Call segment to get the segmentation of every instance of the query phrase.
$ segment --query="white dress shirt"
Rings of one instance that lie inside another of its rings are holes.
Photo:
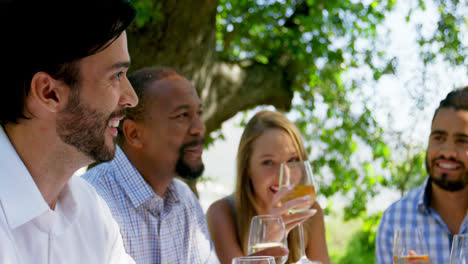
[[[75,176],[71,178],[60,193],[55,210],[51,210],[45,201],[28,171],[9,140],[2,127],[0,127],[0,264],[7,264],[44,264],[60,264],[64,263],[71,264],[84,263],[88,264],[117,263],[135,263],[125,252],[118,225],[113,218],[106,204],[95,191],[93,187],[79,177]]]

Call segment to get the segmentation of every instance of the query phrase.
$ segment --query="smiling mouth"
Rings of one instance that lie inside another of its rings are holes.
[[[123,119],[123,116],[119,117],[117,117],[111,118],[108,122],[107,127],[110,131],[113,136],[116,137],[118,134],[118,129],[117,129],[121,120]]]
[[[439,164],[438,166],[445,169],[456,169],[457,167],[457,166],[449,164]]]
[[[436,160],[435,164],[437,168],[444,170],[457,170],[462,167],[461,166],[458,162],[443,160]]]
[[[270,191],[274,193],[274,194],[278,192],[279,190],[279,185],[275,184],[275,185],[270,186]]]
[[[108,125],[110,127],[112,127],[117,128],[119,125],[121,118],[116,118],[109,120]]]

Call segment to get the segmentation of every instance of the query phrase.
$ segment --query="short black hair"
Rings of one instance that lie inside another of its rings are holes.
[[[147,117],[146,112],[146,108],[148,103],[147,92],[148,88],[153,82],[161,80],[170,76],[183,76],[175,69],[170,67],[162,66],[154,66],[140,69],[127,76],[134,89],[139,99],[138,105],[134,107],[127,110],[126,119],[137,120],[143,120]]]
[[[150,104],[150,98],[148,98],[148,89],[153,82],[161,80],[171,76],[183,76],[180,72],[174,68],[169,67],[165,66],[154,66],[152,67],[148,67],[137,70],[129,75],[128,74],[128,79],[132,85],[139,100],[138,105],[132,108],[128,108],[125,118],[130,120],[141,121],[147,120],[149,116],[148,115],[147,109]],[[119,128],[119,133],[117,138],[117,142],[120,146],[123,143],[124,137],[122,129],[123,122],[121,122]]]
[[[433,122],[436,115],[440,109],[443,109],[452,108],[456,111],[462,110],[464,111],[468,111],[468,86],[464,86],[466,87],[456,89],[447,94],[446,98],[441,101],[433,116],[432,122]]]
[[[22,118],[29,118],[24,115],[24,105],[25,99],[29,92],[32,78],[37,72],[43,71],[74,88],[79,81],[79,69],[77,65],[80,59],[99,52],[108,47],[114,40],[118,38],[134,19],[135,11],[127,0],[51,0],[47,1],[27,0],[7,0],[0,2],[0,31],[2,35],[0,46],[2,53],[2,63],[0,63],[0,71],[3,75],[1,81],[3,102],[0,102],[0,125],[10,123],[16,123]]]

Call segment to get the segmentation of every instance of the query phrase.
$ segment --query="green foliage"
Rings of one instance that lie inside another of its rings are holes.
[[[162,19],[162,14],[160,10],[160,6],[161,6],[159,2],[151,0],[132,0],[130,1],[137,12],[137,15],[134,22],[135,23],[137,27],[143,27],[143,25],[148,24],[155,24],[161,21]]]
[[[437,57],[442,56],[444,60],[454,65],[460,65],[468,67],[467,59],[468,55],[468,47],[463,44],[462,40],[465,36],[468,24],[467,13],[467,1],[451,0],[433,0],[432,3],[438,7],[438,12],[439,18],[435,32],[429,36],[425,36],[422,31],[422,25],[419,25],[418,30],[418,42],[421,47],[421,56],[425,64],[433,63]],[[415,9],[426,10],[426,4],[424,1],[420,0],[417,7],[411,10],[408,16],[408,20]]]
[[[253,60],[262,64],[277,65],[288,68],[287,77],[298,98],[293,105],[296,123],[303,133],[309,151],[314,153],[314,170],[319,175],[329,171],[335,178],[320,182],[320,193],[328,198],[339,192],[352,198],[344,211],[345,220],[357,217],[365,211],[368,199],[376,195],[381,187],[396,187],[402,194],[422,181],[426,175],[424,167],[424,150],[415,153],[412,149],[391,148],[384,139],[384,131],[375,120],[366,98],[360,95],[361,80],[356,78],[344,83],[343,76],[352,74],[356,69],[367,68],[375,81],[387,74],[394,74],[398,64],[397,59],[388,57],[383,47],[376,45],[377,40],[385,39],[385,29],[381,26],[386,16],[396,7],[396,0],[353,1],[349,0],[331,0],[327,1],[311,0],[284,1],[268,0],[257,1],[237,0],[220,0],[218,4],[217,23],[217,50],[220,58],[231,61]],[[456,0],[432,0],[439,8],[440,15],[437,30],[429,38],[419,34],[419,43],[423,49],[421,56],[425,64],[431,62],[440,54],[453,65],[466,64],[466,48],[462,44],[461,29],[466,28],[466,12],[467,4]],[[417,0],[407,16],[408,22],[416,9],[425,10],[427,1]],[[369,158],[356,157],[357,149],[361,153],[370,152]],[[409,152],[406,160],[398,159],[402,152]],[[441,47],[434,52],[433,45]],[[355,110],[357,104],[360,110]]]
[[[205,143],[204,148],[207,149],[212,145],[213,145],[216,140],[225,140],[225,137],[221,130],[217,130],[219,131],[215,131],[209,135],[210,136],[205,137]]]
[[[365,264],[375,263],[375,246],[376,234],[381,214],[376,214],[365,218],[362,226],[360,230],[354,233],[348,241],[348,245],[344,254],[336,263],[341,264],[356,264],[367,263]]]
[[[302,132],[308,149],[312,154],[314,170],[318,175],[331,174],[333,179],[320,179],[320,194],[329,197],[340,193],[350,198],[349,203],[344,210],[344,219],[350,219],[361,216],[365,211],[368,199],[376,195],[381,187],[397,188],[402,194],[422,181],[426,175],[424,167],[424,150],[408,145],[390,146],[383,130],[376,120],[366,98],[362,94],[363,77],[354,73],[366,70],[374,81],[386,74],[394,74],[398,67],[398,61],[386,54],[384,45],[377,45],[377,41],[384,41],[388,31],[382,25],[387,15],[395,9],[396,0],[357,1],[353,0],[218,0],[216,19],[216,47],[218,59],[233,62],[247,61],[284,69],[284,76],[295,96],[291,112],[296,123]],[[437,28],[428,35],[421,24],[418,29],[418,43],[421,48],[420,56],[424,64],[432,63],[440,56],[453,65],[467,65],[468,49],[462,42],[468,24],[466,16],[467,2],[456,0],[415,0],[406,2],[412,4],[406,18],[409,22],[417,11],[424,12],[429,4],[437,5],[438,19]],[[140,27],[147,23],[157,23],[163,19],[160,10],[160,2],[152,0],[131,0],[138,11],[136,24]],[[223,138],[222,132],[213,138]],[[361,157],[356,154],[366,153],[367,157]],[[238,63],[241,67],[252,63]]]
[[[400,191],[401,196],[411,189],[423,183],[423,182],[427,176],[427,173],[425,165],[425,159],[426,157],[425,150],[419,147],[404,146],[404,151],[405,149],[407,155],[400,161],[393,160],[389,166],[388,166],[391,173],[390,181],[384,181],[383,186],[394,188]]]
[[[343,221],[341,213],[341,210],[339,210],[340,214],[338,215],[336,209],[327,216],[325,223],[326,227],[326,239],[330,258],[332,263],[338,263],[345,253],[348,245],[351,238],[356,232],[360,230],[362,225],[363,221],[362,219],[358,218],[348,221]]]
[[[321,154],[314,158],[314,168],[317,172],[325,168],[329,168],[335,177],[334,181],[321,183],[321,193],[328,197],[338,192],[353,192],[355,197],[346,211],[346,218],[354,217],[364,210],[369,194],[376,194],[375,187],[382,178],[373,173],[370,162],[366,161],[367,170],[363,171],[364,165],[352,166],[352,158],[359,145],[366,145],[373,149],[373,158],[386,161],[390,156],[389,150],[382,138],[382,132],[363,100],[364,109],[357,113],[352,111],[353,102],[349,99],[358,87],[358,82],[347,84],[342,81],[342,76],[358,66],[367,65],[374,73],[375,80],[387,73],[392,73],[396,64],[394,60],[383,63],[374,59],[385,56],[385,51],[376,49],[373,43],[377,37],[377,27],[384,20],[385,16],[395,6],[395,1],[376,0],[366,4],[356,1],[343,0],[327,1],[266,1],[220,0],[217,17],[217,49],[221,58],[231,61],[254,60],[260,63],[284,66],[290,69],[288,77],[294,91],[300,96],[300,103],[292,105],[297,116],[296,123],[302,131],[310,151],[320,145]],[[368,41],[365,48],[358,48],[357,42],[364,39]],[[318,118],[323,112],[327,114],[322,118]]]

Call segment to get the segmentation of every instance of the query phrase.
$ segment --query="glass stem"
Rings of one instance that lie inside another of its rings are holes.
[[[303,229],[302,224],[299,224],[298,226],[299,230],[300,244],[301,253],[301,257],[300,257],[301,259],[306,258],[307,258],[305,253],[305,249],[303,233]]]

